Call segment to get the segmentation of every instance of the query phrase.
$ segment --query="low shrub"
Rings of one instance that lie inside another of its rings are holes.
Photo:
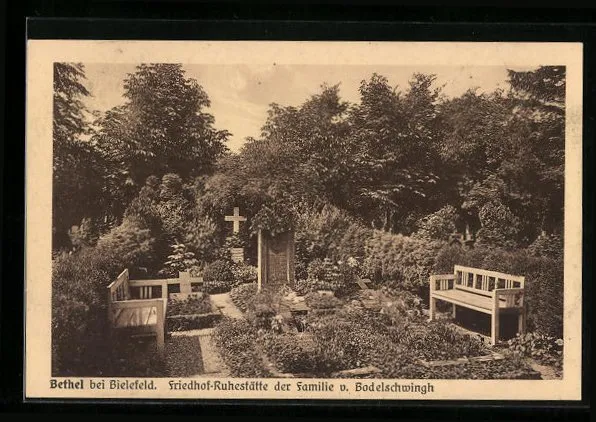
[[[235,273],[236,264],[229,260],[220,259],[212,262],[205,265],[203,272],[203,283],[202,290],[207,293],[212,294],[222,293],[230,291],[235,285],[241,284],[241,279],[237,278],[238,274]],[[244,270],[240,270],[242,273]]]
[[[229,292],[234,285],[234,280],[221,280],[213,281],[204,281],[201,287],[201,291],[208,294],[218,294],[222,293]]]
[[[415,320],[420,318],[423,314],[422,299],[418,296],[410,292],[403,290],[398,290],[385,287],[381,290],[389,300],[384,302],[380,310],[381,314],[386,315],[394,326],[406,320]]]
[[[299,335],[295,334],[285,333],[280,335],[270,334],[263,337],[264,348],[269,358],[273,361],[277,368],[283,372],[305,374],[309,374],[313,372],[317,369],[317,359],[314,341],[304,334]]]
[[[78,252],[71,255],[65,254],[56,256],[52,264],[52,319],[51,323],[52,349],[52,375],[57,376],[100,376],[108,372],[114,372],[113,365],[117,365],[117,361],[112,358],[112,345],[109,340],[109,327],[107,315],[107,301],[106,288],[124,268],[120,257],[107,250],[99,252],[97,248],[84,248]]]
[[[535,256],[543,257],[562,261],[563,259],[564,245],[562,236],[555,234],[551,234],[549,235],[539,236],[528,248],[529,253]]]
[[[312,317],[308,320],[308,330],[314,340],[318,357],[318,369],[326,373],[330,373],[339,370],[356,368],[371,364],[371,357],[376,353],[384,353],[389,343],[386,327],[380,322],[378,318],[364,311],[340,309],[334,314]]]
[[[297,279],[294,283],[294,291],[299,295],[303,296],[307,294],[313,290],[314,288],[315,287],[311,285],[307,279]]]
[[[257,283],[258,276],[256,267],[249,265],[245,263],[234,263],[231,268],[234,282],[234,286],[236,286],[248,283]]]
[[[403,378],[403,368],[413,364],[415,360],[411,355],[408,350],[401,346],[390,341],[387,341],[383,349],[377,349],[373,350],[369,357],[370,363],[382,371],[382,377],[389,378]],[[397,355],[399,358],[395,359]]]
[[[213,338],[224,362],[230,370],[232,376],[237,377],[247,377],[262,378],[270,376],[270,372],[265,368],[257,347],[257,331],[251,324],[246,321],[224,317],[220,323],[215,328],[213,332]]]
[[[239,285],[231,289],[230,293],[230,297],[235,305],[243,312],[246,313],[249,305],[253,298],[257,293],[258,287],[256,283],[248,283]]]
[[[393,338],[403,347],[408,350],[411,356],[427,361],[442,360],[447,360],[465,357],[471,357],[484,355],[490,353],[480,338],[458,332],[457,329],[449,325],[442,321],[434,321],[423,325],[413,325],[401,327],[401,332],[394,332]]]
[[[256,329],[271,329],[272,320],[278,312],[280,298],[278,293],[268,290],[264,290],[254,295],[247,305],[246,318]]]
[[[563,340],[536,332],[522,334],[518,334],[513,338],[508,341],[509,350],[515,354],[525,357],[529,357],[542,364],[552,366],[560,370],[562,369],[563,349]]]
[[[223,260],[217,260],[210,263],[206,264],[203,272],[203,279],[205,282],[224,281],[230,281],[234,279],[233,269],[233,264],[231,261]]]

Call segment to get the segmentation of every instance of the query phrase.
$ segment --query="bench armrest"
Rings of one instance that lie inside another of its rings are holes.
[[[453,289],[454,285],[455,275],[453,274],[443,274],[441,275],[431,275],[429,285],[430,283],[430,292],[441,290],[446,290]]]
[[[524,307],[524,288],[503,288],[501,289],[494,289],[493,292],[494,297],[498,300],[503,296],[505,300],[504,306],[499,306],[502,307],[511,308]]]

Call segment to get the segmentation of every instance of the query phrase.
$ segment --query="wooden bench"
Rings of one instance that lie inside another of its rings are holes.
[[[453,307],[453,315],[455,319],[457,306],[468,308],[491,316],[491,344],[495,345],[499,340],[499,318],[501,314],[518,314],[518,332],[524,333],[525,327],[524,286],[525,277],[455,265],[453,274],[435,275],[430,275],[430,312],[429,319],[434,320],[436,313],[436,301],[440,300],[451,303]]]
[[[129,279],[129,273],[126,268],[107,288],[108,300],[108,317],[111,329],[129,332],[133,336],[155,336],[158,350],[162,353],[165,343],[165,316],[167,304],[167,297],[163,298],[155,298],[131,299],[131,287]]]

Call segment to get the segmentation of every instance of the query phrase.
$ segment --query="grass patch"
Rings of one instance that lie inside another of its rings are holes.
[[[165,364],[168,377],[190,377],[204,372],[199,336],[185,336],[180,335],[172,336],[167,342],[165,348]]]

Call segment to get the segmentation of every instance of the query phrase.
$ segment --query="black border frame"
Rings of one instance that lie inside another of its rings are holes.
[[[449,10],[438,12],[439,21],[395,22],[400,10],[387,13],[387,8],[346,7],[343,12],[335,5],[320,7],[290,6],[286,9],[268,9],[262,5],[240,8],[230,14],[230,1],[225,6],[203,3],[185,16],[192,17],[197,11],[204,17],[217,18],[208,20],[124,19],[120,17],[184,17],[180,10],[162,14],[166,3],[129,1],[125,8],[117,9],[122,2],[103,0],[79,3],[66,13],[61,0],[55,0],[40,9],[29,9],[25,14],[53,16],[53,18],[19,17],[6,25],[14,43],[7,45],[6,92],[4,163],[2,177],[2,195],[12,201],[3,201],[2,251],[3,265],[1,320],[2,406],[5,410],[35,412],[94,412],[119,413],[133,411],[143,414],[194,413],[216,413],[220,415],[287,415],[300,416],[316,414],[327,417],[366,416],[387,416],[420,419],[426,418],[437,419],[466,417],[569,420],[588,417],[590,388],[590,328],[591,313],[587,301],[591,296],[592,267],[589,261],[593,236],[594,205],[591,164],[594,160],[594,139],[596,48],[596,28],[589,21],[594,11],[571,11],[566,23],[546,23],[556,16],[561,17],[561,10],[537,11],[530,9],[497,9]],[[583,201],[583,372],[581,401],[467,401],[295,400],[264,401],[250,400],[116,400],[24,399],[23,382],[23,328],[24,195],[24,145],[25,35],[31,39],[55,38],[70,39],[151,39],[185,40],[194,39],[241,40],[331,40],[468,41],[570,41],[584,42]],[[402,15],[415,19],[425,12],[418,9],[402,9]],[[61,16],[88,16],[81,18],[58,18]],[[147,7],[150,3],[160,5],[155,8]],[[321,13],[315,21],[312,13]],[[91,18],[94,12],[103,18]],[[475,16],[476,22],[468,21]]]

